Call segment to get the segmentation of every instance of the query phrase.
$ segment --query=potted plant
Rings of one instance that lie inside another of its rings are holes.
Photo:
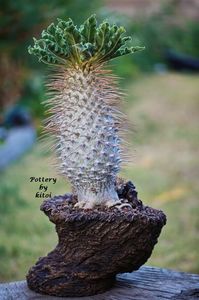
[[[135,186],[130,182],[125,182],[117,177],[121,163],[125,158],[125,154],[121,147],[122,139],[122,130],[125,119],[118,109],[118,104],[121,98],[121,94],[117,86],[116,78],[105,67],[106,62],[114,58],[141,50],[141,47],[130,47],[126,46],[131,37],[123,37],[126,29],[104,22],[98,25],[94,14],[84,22],[79,28],[73,24],[72,20],[65,21],[58,19],[57,24],[52,24],[42,32],[40,40],[34,39],[34,46],[29,47],[29,53],[37,56],[41,62],[51,65],[55,70],[48,86],[51,92],[51,97],[46,104],[50,106],[51,116],[47,119],[45,128],[49,135],[55,137],[54,146],[59,160],[58,165],[60,171],[70,182],[73,188],[73,193],[54,197],[43,202],[41,209],[56,226],[58,237],[58,246],[45,257],[41,258],[29,271],[27,277],[28,286],[37,292],[57,296],[85,296],[103,292],[110,288],[114,284],[117,273],[130,272],[139,268],[149,258],[166,219],[165,215],[160,211],[144,206],[137,196]]]

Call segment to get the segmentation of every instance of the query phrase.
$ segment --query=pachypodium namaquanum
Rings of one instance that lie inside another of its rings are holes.
[[[131,37],[124,36],[125,28],[112,25],[105,21],[98,25],[94,14],[78,28],[71,19],[66,21],[58,19],[57,24],[52,23],[47,29],[42,31],[40,40],[34,39],[34,45],[29,47],[29,53],[37,56],[40,61],[55,67],[55,72],[47,86],[51,92],[51,98],[46,102],[50,107],[51,116],[46,120],[45,130],[56,137],[56,151],[60,160],[59,169],[70,181],[78,197],[78,202],[76,206],[86,209],[92,208],[98,205],[110,206],[121,205],[115,187],[115,183],[124,155],[121,146],[122,116],[117,107],[121,99],[121,94],[117,86],[116,78],[105,67],[105,63],[114,58],[135,52],[143,49],[143,47],[128,47]]]

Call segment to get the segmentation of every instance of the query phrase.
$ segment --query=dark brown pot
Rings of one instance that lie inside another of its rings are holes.
[[[117,185],[118,194],[120,198],[128,200],[132,207],[123,208],[119,210],[115,208],[106,209],[102,207],[87,211],[74,208],[76,198],[72,195],[58,196],[46,201],[42,204],[41,209],[49,218],[51,222],[55,223],[59,241],[55,249],[45,257],[39,259],[35,266],[30,269],[27,277],[27,281],[29,288],[37,292],[57,296],[86,296],[104,292],[113,286],[117,273],[130,272],[137,269],[147,261],[151,254],[154,246],[161,231],[166,222],[166,216],[160,211],[149,207],[143,206],[141,201],[137,197],[137,193],[134,186],[131,182],[126,183],[120,182]]]

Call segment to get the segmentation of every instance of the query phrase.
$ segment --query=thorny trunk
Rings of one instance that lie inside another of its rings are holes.
[[[98,204],[104,204],[109,206],[119,200],[115,188],[115,179],[120,167],[121,160],[120,139],[118,133],[118,127],[120,123],[120,115],[114,105],[119,101],[120,95],[115,84],[115,79],[104,71],[99,69],[91,70],[69,69],[58,76],[52,82],[50,86],[55,92],[56,95],[51,100],[56,108],[47,126],[47,129],[53,129],[56,133],[58,140],[58,155],[61,160],[61,172],[67,176],[75,189],[78,196],[78,206],[86,208],[91,208]]]

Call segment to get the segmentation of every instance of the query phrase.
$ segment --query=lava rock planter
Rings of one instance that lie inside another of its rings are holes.
[[[137,193],[133,184],[129,182],[120,184],[117,188],[119,197],[131,204],[132,208],[125,206],[119,210],[116,208],[109,208],[97,207],[93,210],[85,210],[74,208],[76,201],[76,197],[68,194],[64,196],[57,196],[51,199],[47,200],[42,204],[41,209],[49,218],[51,222],[55,223],[59,242],[55,249],[45,257],[39,259],[35,266],[31,268],[27,276],[28,287],[37,292],[50,295],[61,296],[87,296],[104,292],[112,287],[118,273],[129,272],[136,270],[147,261],[151,254],[154,246],[161,231],[166,222],[166,218],[163,212],[143,205],[141,201],[137,199]]]

